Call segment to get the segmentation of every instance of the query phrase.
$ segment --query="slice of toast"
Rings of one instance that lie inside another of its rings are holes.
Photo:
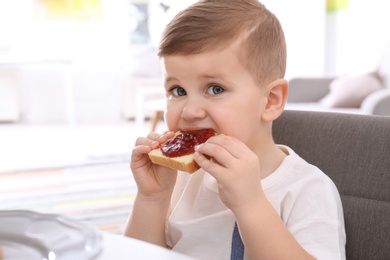
[[[157,148],[153,150],[148,154],[150,158],[153,163],[165,166],[173,169],[190,173],[192,173],[199,169],[199,167],[196,163],[193,158],[193,154],[186,155],[172,158],[164,156],[160,148]]]
[[[186,155],[176,156],[178,157],[165,156],[160,148],[157,148],[149,152],[149,157],[153,163],[165,166],[173,169],[190,173],[194,172],[200,168],[195,162],[193,157],[193,153]],[[201,130],[196,130],[184,132],[176,131],[175,136],[162,145],[168,144],[168,149],[174,147],[173,151],[178,151],[183,144],[188,149],[189,147],[193,148],[197,144],[202,143],[207,141],[207,139],[216,134],[213,129],[199,129]],[[179,135],[182,135],[177,139],[173,139]],[[190,151],[194,152],[192,149]]]

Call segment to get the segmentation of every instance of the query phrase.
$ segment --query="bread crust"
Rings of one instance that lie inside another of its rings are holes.
[[[149,157],[153,163],[168,167],[172,169],[173,169],[190,173],[194,172],[200,168],[195,162],[192,154],[172,158],[164,156],[160,148],[157,148],[148,153]]]

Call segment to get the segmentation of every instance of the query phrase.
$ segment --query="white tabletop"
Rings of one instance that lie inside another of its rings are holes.
[[[103,232],[103,249],[97,258],[97,260],[121,260],[136,259],[143,260],[158,259],[181,260],[188,260],[192,259],[192,258],[150,243],[130,238],[120,235]]]
[[[105,260],[152,259],[189,260],[191,258],[160,246],[124,236],[120,234],[116,234],[100,231],[86,224],[60,215],[52,214],[43,214],[38,212],[27,210],[0,210],[0,246],[2,250],[4,260],[21,260],[27,259],[31,260],[40,259],[78,260],[84,259]]]

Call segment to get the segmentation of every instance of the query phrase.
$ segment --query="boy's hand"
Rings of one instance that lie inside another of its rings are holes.
[[[225,135],[218,135],[211,138],[205,143],[198,146],[194,156],[195,160],[201,168],[210,173],[218,181],[219,194],[224,204],[234,212],[242,207],[249,206],[256,202],[263,193],[261,185],[260,170],[260,164],[257,155],[252,151],[243,143],[235,138]]]
[[[153,196],[161,196],[165,194],[170,196],[176,180],[176,171],[169,168],[154,164],[150,161],[148,154],[151,150],[159,147],[162,143],[166,142],[169,138],[173,137],[174,133],[169,131],[162,134],[160,134],[153,132],[149,133],[147,137],[141,137],[136,140],[135,146],[132,152],[130,165],[138,188],[138,194],[148,197]]]

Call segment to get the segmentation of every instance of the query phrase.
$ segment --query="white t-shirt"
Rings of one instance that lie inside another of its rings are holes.
[[[289,153],[275,172],[260,181],[266,196],[297,241],[313,256],[317,259],[345,259],[345,231],[342,207],[339,194],[333,182],[321,170],[305,161],[288,147],[283,146]],[[198,259],[230,259],[233,229],[235,222],[234,214],[223,203],[220,199],[216,180],[209,174],[202,169],[193,174],[179,173],[172,199],[172,207],[170,216],[168,220],[166,234],[168,245],[174,250]]]

